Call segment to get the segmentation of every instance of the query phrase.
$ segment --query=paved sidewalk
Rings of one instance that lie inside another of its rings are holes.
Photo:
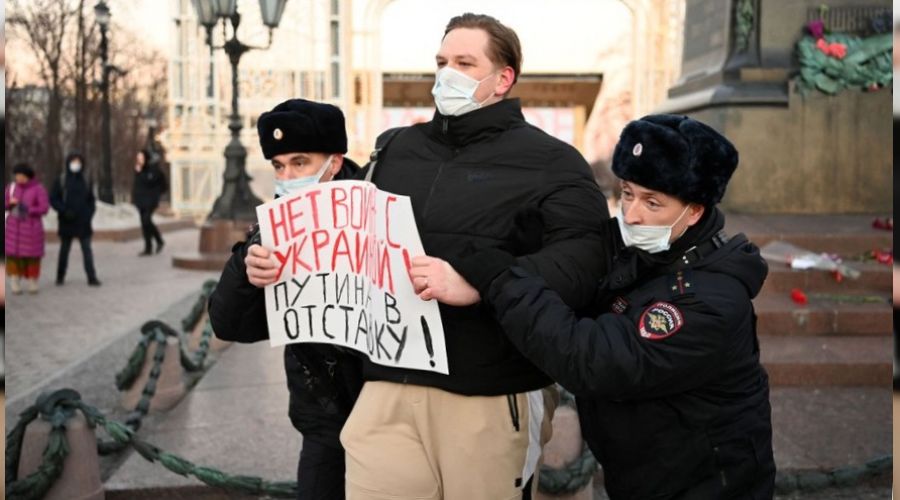
[[[46,255],[43,260],[39,294],[8,295],[6,321],[6,395],[8,404],[33,391],[57,374],[86,359],[114,340],[138,328],[141,324],[193,291],[198,291],[205,280],[218,277],[218,273],[188,271],[171,267],[171,257],[173,253],[197,249],[199,232],[196,228],[164,233],[166,245],[161,254],[148,257],[137,257],[143,245],[139,240],[127,242],[95,241],[92,246],[101,287],[88,287],[83,268],[80,248],[76,243],[71,250],[66,285],[59,287],[54,285],[59,243],[48,243]]]
[[[148,423],[141,431],[143,439],[196,464],[215,468],[231,474],[255,476],[270,480],[289,480],[294,478],[297,453],[303,441],[287,419],[287,396],[280,350],[261,342],[251,345],[234,345],[219,356],[218,360],[177,407]],[[780,474],[788,476],[861,464],[891,453],[891,392],[885,387],[831,388],[785,387],[772,389],[775,458]],[[243,497],[216,488],[205,486],[197,479],[178,476],[159,465],[150,463],[136,453],[132,453],[106,482],[107,499],[190,498],[194,500],[220,500]],[[848,487],[834,487],[776,495],[778,500],[871,500],[890,497],[890,473],[883,473],[878,478],[857,482]],[[607,499],[600,484],[596,484],[595,500]]]
[[[249,345],[234,344],[220,355],[217,361],[177,407],[141,430],[142,438],[168,452],[184,458],[198,466],[211,467],[232,475],[256,476],[269,481],[291,481],[296,479],[296,466],[302,438],[292,426],[288,417],[288,396],[282,359],[283,348],[271,348],[266,341]],[[189,498],[193,500],[218,500],[251,498],[207,486],[195,478],[178,476],[157,463],[151,463],[136,453],[132,453],[105,484],[107,500],[135,500],[167,498]]]

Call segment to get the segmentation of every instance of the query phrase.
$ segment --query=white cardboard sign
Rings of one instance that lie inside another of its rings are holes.
[[[408,275],[411,257],[424,254],[408,197],[381,191],[374,184],[360,181],[338,181],[313,185],[287,197],[283,197],[256,207],[262,245],[274,251],[273,256],[280,268],[277,282],[264,288],[270,343],[275,346],[301,342],[317,342],[344,346],[361,352],[374,362],[383,365],[431,371],[449,374],[443,330],[437,301],[422,301],[415,293]]]

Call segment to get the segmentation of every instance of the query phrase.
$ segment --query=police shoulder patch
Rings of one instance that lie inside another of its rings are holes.
[[[656,302],[647,308],[642,314],[638,323],[638,329],[641,337],[650,340],[661,340],[669,337],[675,334],[684,324],[684,319],[679,309],[673,304],[666,302]]]

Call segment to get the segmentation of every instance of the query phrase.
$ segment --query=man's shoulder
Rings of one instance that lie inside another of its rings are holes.
[[[521,141],[521,146],[526,149],[539,149],[545,151],[551,151],[557,154],[580,154],[572,145],[550,134],[536,125],[526,123],[524,126],[513,128],[506,134],[507,140]]]
[[[576,148],[564,141],[531,124],[527,124],[526,126],[511,130],[504,139],[509,146],[510,150],[520,157],[526,157],[531,158],[543,168],[556,172],[565,171],[572,172],[582,175],[590,174],[590,168],[585,158]]]

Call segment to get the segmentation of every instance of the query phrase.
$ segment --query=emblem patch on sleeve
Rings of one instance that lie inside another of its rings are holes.
[[[641,337],[651,340],[662,340],[675,334],[684,324],[683,316],[675,305],[665,302],[656,302],[647,308],[641,315],[638,325],[639,333]]]

